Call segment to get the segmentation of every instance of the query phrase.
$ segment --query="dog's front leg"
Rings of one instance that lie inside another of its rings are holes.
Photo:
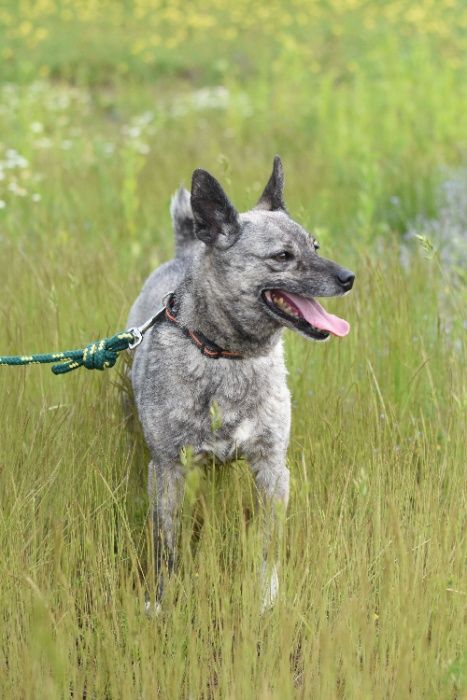
[[[163,595],[164,579],[172,573],[176,562],[179,527],[179,520],[184,488],[184,475],[181,465],[177,464],[164,465],[151,459],[149,467],[148,489],[152,512],[152,518],[154,549],[154,558],[156,582],[156,612],[160,611],[160,603]],[[151,603],[148,599],[145,606],[149,613],[153,610]]]
[[[285,463],[285,456],[280,455],[276,459],[269,457],[251,461],[251,465],[256,484],[258,497],[258,510],[261,521],[263,544],[263,559],[261,572],[262,584],[262,612],[273,606],[277,596],[279,587],[277,560],[289,495],[289,472]]]

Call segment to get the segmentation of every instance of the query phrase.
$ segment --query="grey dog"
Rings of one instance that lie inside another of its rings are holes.
[[[275,156],[272,174],[255,208],[245,213],[238,213],[217,180],[205,170],[198,169],[193,172],[191,194],[182,188],[173,196],[171,208],[176,244],[176,257],[151,273],[131,310],[128,322],[132,327],[143,323],[165,301],[165,319],[153,327],[135,353],[131,376],[137,410],[151,456],[148,485],[152,508],[158,595],[160,600],[164,572],[170,573],[176,561],[178,530],[177,523],[184,490],[184,469],[181,462],[181,451],[189,446],[195,456],[210,455],[223,462],[242,456],[249,462],[256,484],[260,510],[272,515],[264,519],[263,606],[271,605],[277,593],[278,579],[275,558],[268,543],[275,525],[284,518],[277,518],[277,510],[286,509],[289,495],[289,473],[286,463],[291,411],[281,337],[284,326],[321,342],[331,335],[344,336],[350,330],[347,322],[325,311],[315,298],[343,295],[353,287],[354,273],[318,255],[318,242],[288,215],[283,196],[284,175],[280,158]],[[212,428],[212,405],[220,414],[220,427]]]

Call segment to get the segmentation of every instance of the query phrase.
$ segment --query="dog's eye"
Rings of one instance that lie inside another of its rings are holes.
[[[313,243],[315,251],[319,250],[320,246],[318,242],[319,241],[314,240]]]
[[[284,250],[272,256],[272,260],[273,259],[279,262],[283,262],[288,261],[293,259],[293,254],[288,251]]]

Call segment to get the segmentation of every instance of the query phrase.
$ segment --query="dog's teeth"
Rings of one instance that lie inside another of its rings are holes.
[[[299,316],[295,309],[291,307],[283,297],[278,295],[272,295],[272,299],[276,306],[288,314],[297,317]]]
[[[276,294],[272,292],[270,298],[277,307],[286,313],[296,318],[300,318],[300,315],[295,308],[291,307],[287,301],[280,294]]]

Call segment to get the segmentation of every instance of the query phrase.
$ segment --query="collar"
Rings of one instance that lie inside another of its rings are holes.
[[[217,359],[221,358],[230,359],[243,359],[243,354],[225,350],[212,341],[205,337],[201,332],[192,330],[180,324],[177,318],[175,299],[175,295],[173,293],[168,296],[165,308],[165,318],[181,329],[185,336],[191,340],[198,348],[202,354],[212,359]]]

